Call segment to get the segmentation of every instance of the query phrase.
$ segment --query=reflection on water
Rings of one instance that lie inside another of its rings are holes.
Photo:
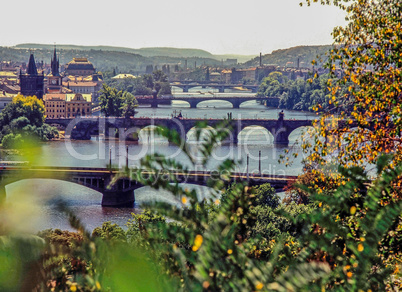
[[[11,184],[6,187],[7,195],[6,203],[9,214],[19,214],[19,216],[11,216],[16,222],[8,222],[17,227],[18,231],[27,232],[37,231],[52,228],[58,228],[64,230],[71,230],[66,214],[59,211],[57,206],[61,200],[66,206],[80,218],[87,229],[92,230],[106,221],[110,221],[124,227],[128,220],[132,218],[132,213],[141,213],[140,206],[144,203],[155,201],[162,201],[173,204],[179,203],[169,192],[160,190],[156,192],[149,187],[143,187],[135,191],[136,201],[134,208],[113,208],[101,206],[102,194],[88,188],[76,184],[63,181],[44,179],[27,179]],[[185,186],[191,188],[196,188],[201,198],[210,196],[210,191],[207,187],[199,186]]]
[[[56,208],[58,199],[63,199],[69,208],[82,219],[86,227],[91,230],[106,221],[111,221],[122,226],[131,218],[131,213],[140,212],[141,204],[150,200],[163,200],[175,204],[175,199],[168,193],[160,190],[156,191],[146,187],[136,190],[135,194],[136,202],[134,208],[101,208],[101,194],[85,187],[72,183],[62,181],[37,179],[17,182],[7,186],[7,203],[10,209],[21,215],[15,223],[22,230],[39,230],[50,228],[71,229],[64,214],[60,213]],[[195,166],[191,165],[191,160],[177,147],[170,144],[162,138],[154,135],[152,128],[148,131],[140,131],[140,142],[121,142],[116,139],[105,140],[99,137],[94,137],[89,141],[56,141],[43,144],[37,156],[37,165],[56,166],[105,167],[111,161],[113,165],[125,166],[126,160],[126,145],[128,145],[129,167],[140,166],[140,159],[149,154],[158,153],[163,154],[193,169],[200,169],[199,165]],[[299,155],[290,168],[278,163],[279,156],[284,154],[285,147],[272,144],[273,140],[272,134],[265,129],[254,125],[245,129],[238,135],[239,145],[221,145],[215,149],[211,158],[206,165],[206,169],[213,170],[225,159],[234,159],[238,164],[236,171],[245,172],[247,168],[246,159],[249,155],[249,173],[258,172],[259,166],[259,154],[261,151],[261,171],[268,174],[297,175],[302,169],[301,160],[303,156]],[[232,112],[233,118],[255,118],[276,119],[279,109],[268,109],[252,100],[242,104],[240,109],[227,109],[227,103],[219,101],[212,101],[200,105],[199,109],[181,108],[183,117],[200,118],[226,118],[228,112]],[[165,106],[155,109],[144,107],[138,109],[138,116],[155,117],[170,117],[176,106],[189,106],[184,103],[174,102],[173,106]],[[313,119],[316,115],[290,111],[285,111],[285,119]],[[297,129],[289,137],[291,145],[300,138],[303,129]],[[186,185],[198,189],[199,196],[209,196],[209,189],[205,187]],[[189,151],[194,157],[201,156],[197,144],[191,144]],[[194,141],[194,130],[186,134],[189,141]],[[294,146],[291,150],[301,154],[300,147]]]

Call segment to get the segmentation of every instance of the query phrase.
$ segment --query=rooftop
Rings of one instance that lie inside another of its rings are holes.
[[[86,58],[73,58],[73,60],[66,64],[66,70],[95,70],[93,64]]]
[[[66,94],[60,93],[49,93],[45,94],[43,98],[45,101],[48,100],[60,100],[64,101],[65,99]]]
[[[111,78],[114,79],[122,79],[133,78],[137,78],[137,77],[131,74],[119,74]]]
[[[78,93],[76,94],[72,93],[74,94],[66,94],[66,101],[82,101],[91,102],[92,100],[92,95],[90,94],[82,94]]]

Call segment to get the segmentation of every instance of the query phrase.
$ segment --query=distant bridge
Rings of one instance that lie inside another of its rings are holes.
[[[177,82],[170,82],[170,86],[174,86],[183,89],[183,92],[189,92],[189,89],[196,87],[201,87],[205,88],[207,87],[214,88],[218,88],[219,92],[221,93],[225,92],[225,89],[241,88],[253,90],[251,91],[255,93],[258,91],[259,85],[255,85],[233,84],[225,84],[209,82],[191,81],[179,81]]]
[[[180,97],[174,96],[166,96],[155,98],[151,96],[135,96],[139,104],[151,104],[152,107],[156,107],[160,104],[168,104],[172,101],[183,101],[187,102],[190,106],[190,108],[196,108],[199,103],[206,101],[227,101],[231,103],[234,108],[239,108],[241,104],[245,102],[254,100],[262,103],[268,100],[272,100],[271,103],[274,104],[279,104],[279,98],[272,97],[272,98],[252,96],[233,96],[231,97],[217,96],[206,94],[199,94],[201,95]]]
[[[222,119],[212,119],[204,120],[200,119],[154,118],[120,118],[84,117],[86,118],[64,119],[66,118],[52,119],[46,119],[46,123],[53,125],[59,125],[66,130],[66,135],[70,135],[70,138],[80,140],[89,140],[92,135],[104,134],[105,135],[118,132],[119,137],[123,140],[134,132],[138,133],[147,126],[158,126],[176,130],[180,135],[183,140],[186,140],[187,134],[192,128],[196,126],[197,122],[205,121],[208,125],[213,127],[222,122]],[[266,129],[273,135],[275,144],[289,144],[289,135],[298,128],[308,126],[312,126],[313,120],[285,120],[281,118],[277,120],[271,119],[234,119],[230,121],[231,129],[227,129],[229,142],[236,144],[238,143],[238,136],[241,131],[247,127],[252,126],[260,126]]]
[[[118,169],[98,168],[72,167],[58,167],[37,166],[33,167],[5,167],[0,170],[0,176],[1,182],[0,193],[4,198],[6,195],[5,185],[24,179],[53,179],[71,182],[82,185],[102,193],[102,206],[110,206],[114,207],[123,206],[133,206],[135,199],[135,190],[143,186],[136,181],[123,175]],[[296,176],[278,176],[263,174],[254,175],[242,173],[233,173],[226,182],[229,184],[235,182],[240,182],[244,181],[251,185],[258,185],[266,183],[270,183],[277,191],[282,191],[289,181],[295,181]],[[169,171],[180,183],[184,183],[202,185],[207,185],[208,180],[215,177],[220,180],[220,175],[213,171],[190,171],[186,172],[178,171]],[[158,176],[161,179],[165,179],[164,175],[143,170],[142,175],[146,177],[152,175]]]

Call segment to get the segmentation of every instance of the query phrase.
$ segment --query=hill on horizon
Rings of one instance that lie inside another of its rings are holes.
[[[155,57],[159,56],[174,57],[185,57],[214,58],[212,54],[204,50],[199,49],[183,48],[159,47],[153,47],[136,49],[124,47],[106,46],[98,45],[100,46],[86,46],[66,44],[60,44],[55,46],[59,49],[68,50],[79,50],[83,51],[90,50],[113,51],[120,52],[125,52],[129,53],[136,54],[146,57]],[[35,49],[46,49],[48,50],[53,49],[54,45],[48,44],[43,44],[25,43],[23,44],[19,44],[15,46],[16,48]]]
[[[137,73],[145,71],[146,66],[151,65],[159,69],[166,64],[183,66],[186,62],[191,69],[195,63],[199,66],[204,65],[214,67],[221,67],[224,56],[236,59],[237,55],[213,55],[205,51],[196,49],[153,48],[132,49],[119,47],[101,46],[93,46],[57,45],[58,52],[60,60],[60,64],[65,64],[70,61],[75,57],[86,57],[94,64],[97,70],[104,71],[117,69],[118,72],[131,73]],[[276,50],[271,53],[262,56],[262,61],[264,65],[272,64],[284,66],[296,67],[299,59],[300,67],[311,67],[311,61],[317,59],[317,55],[324,55],[332,47],[328,45],[326,46],[300,46],[284,49]],[[18,62],[27,62],[29,58],[29,48],[35,49],[35,59],[39,62],[43,62],[49,64],[53,53],[53,45],[27,44],[21,44],[14,47],[0,47],[0,61],[7,61],[12,60]],[[248,56],[249,58],[244,61],[238,58],[239,65],[229,65],[227,66],[241,68],[259,66],[259,56]],[[185,57],[197,54],[210,57]],[[161,56],[163,54],[170,56]],[[143,56],[147,54],[150,56]]]
[[[296,67],[299,59],[300,67],[310,67],[313,65],[311,63],[314,59],[318,61],[317,56],[321,56],[325,60],[325,54],[331,49],[332,45],[316,45],[314,46],[298,46],[285,49],[281,49],[272,51],[272,53],[263,55],[262,58],[262,63],[267,65],[270,64],[282,66],[287,66]],[[255,66],[259,66],[259,56],[244,63],[243,65],[247,67]],[[317,62],[318,64],[322,64],[322,62]]]
[[[101,45],[97,46],[88,46],[65,44],[60,44],[55,46],[59,49],[68,50],[78,50],[82,51],[93,50],[110,51],[131,53],[140,55],[146,57],[162,57],[185,58],[204,58],[215,59],[219,61],[228,59],[237,59],[240,64],[253,58],[255,56],[253,55],[225,54],[219,55],[215,55],[207,51],[201,49],[187,48],[159,47],[149,47],[136,49],[125,47],[105,46]],[[35,49],[40,49],[53,50],[54,45],[50,44],[22,43],[24,44],[17,44],[14,48]]]
[[[93,63],[96,69],[100,71],[107,71],[116,69],[117,72],[132,73],[136,74],[145,71],[146,66],[151,65],[155,68],[161,69],[162,65],[168,64],[173,65],[178,64],[182,67],[186,60],[191,68],[196,61],[199,66],[203,64],[214,67],[219,65],[221,62],[213,58],[187,57],[181,57],[160,56],[148,57],[124,51],[113,51],[89,49],[83,50],[78,50],[79,46],[65,47],[57,46],[59,59],[61,65],[69,62],[75,57],[84,57]],[[29,59],[29,49],[25,47],[22,46],[18,47],[0,47],[0,61],[7,61],[11,60],[17,62],[27,63]],[[53,46],[49,45],[44,47],[35,46],[37,47],[30,46],[31,49],[35,49],[34,55],[37,62],[43,62],[45,64],[49,64],[53,55]]]

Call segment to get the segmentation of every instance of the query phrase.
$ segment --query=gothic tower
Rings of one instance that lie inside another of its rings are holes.
[[[20,73],[20,82],[21,94],[25,96],[35,96],[39,99],[43,99],[43,92],[44,78],[43,74],[38,74],[34,56],[31,52],[30,56],[27,70],[26,74]]]
[[[56,45],[54,48],[54,55],[52,59],[51,60],[51,67],[52,75],[55,76],[60,76],[59,71],[59,59],[57,58],[56,49]]]
[[[59,59],[57,58],[56,47],[54,47],[54,54],[51,60],[51,74],[48,75],[48,79],[46,91],[49,93],[61,93],[62,89],[62,79],[59,72]]]

